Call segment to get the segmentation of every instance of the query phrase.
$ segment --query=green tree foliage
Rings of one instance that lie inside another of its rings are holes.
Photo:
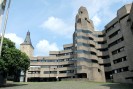
[[[30,63],[29,58],[26,54],[22,52],[18,49],[16,49],[15,44],[16,43],[14,43],[10,40],[6,38],[4,38],[3,44],[1,57],[0,60],[0,71],[4,71],[3,72],[5,76],[5,73],[11,75],[13,75],[17,72],[15,71],[19,71],[21,70],[26,71],[29,67]]]

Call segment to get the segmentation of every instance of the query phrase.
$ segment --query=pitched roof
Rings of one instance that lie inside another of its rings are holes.
[[[24,41],[21,45],[30,45],[34,48],[32,44],[30,36],[30,32],[28,30],[26,37]]]

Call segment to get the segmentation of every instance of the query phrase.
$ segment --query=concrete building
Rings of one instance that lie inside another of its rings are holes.
[[[5,9],[6,5],[6,0],[0,0],[0,30],[2,30],[1,27],[2,29],[2,24],[3,20],[2,22],[3,17],[2,19]],[[6,81],[3,77],[2,73],[4,72],[0,71],[0,85],[4,84]]]
[[[0,0],[0,29],[2,24],[2,19],[5,9],[6,4],[6,0]]]
[[[132,56],[133,50],[133,7],[131,4],[127,4],[120,8],[117,12],[117,16],[110,22],[106,25],[104,30],[102,31],[95,31],[94,26],[92,20],[89,19],[89,15],[86,8],[82,6],[80,7],[76,16],[75,23],[75,30],[73,36],[73,43],[64,45],[64,49],[60,51],[51,51],[49,56],[42,56],[34,57],[33,54],[34,49],[31,42],[30,36],[30,32],[27,32],[27,35],[25,40],[21,45],[21,50],[26,53],[30,58],[31,64],[30,62],[30,67],[26,75],[28,81],[41,81],[56,80],[56,78],[62,79],[67,78],[86,78],[91,81],[98,81],[103,82],[107,81],[111,79],[115,82],[129,83],[133,83],[133,64],[132,66],[133,60],[133,54]]]
[[[105,31],[106,37],[105,37],[107,41],[109,56],[110,56],[111,68],[113,80],[115,82],[129,83],[133,83],[133,73],[132,71],[133,67],[132,62],[133,64],[133,54],[132,56],[133,51],[133,47],[132,42],[133,42],[132,25],[132,20],[133,11],[132,13],[133,8],[133,6],[131,10],[131,4],[127,4],[120,8],[117,12],[117,16],[110,22],[105,26]]]
[[[94,28],[92,20],[89,19],[88,13],[85,7],[80,7],[77,15],[76,16],[75,27],[75,31],[73,37],[74,53],[74,59],[76,59],[76,74],[78,78],[87,78],[91,81],[105,81],[104,68],[102,64],[101,66],[102,62],[103,64],[102,59],[98,58],[98,55],[100,55],[102,56],[100,51],[97,50],[100,49],[101,49],[101,45],[97,43],[104,40],[102,37],[101,39],[96,36],[101,34],[103,33],[94,31]]]

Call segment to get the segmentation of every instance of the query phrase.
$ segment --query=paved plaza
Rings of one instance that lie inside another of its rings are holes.
[[[111,83],[97,83],[93,82],[77,81],[62,81],[58,82],[37,82],[21,83],[11,83],[6,86],[0,87],[0,89],[133,89],[133,85],[127,84]]]

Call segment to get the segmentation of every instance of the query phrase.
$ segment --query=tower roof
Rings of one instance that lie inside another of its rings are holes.
[[[26,37],[24,41],[21,45],[30,45],[34,48],[31,41],[30,36],[30,32],[28,30]]]

